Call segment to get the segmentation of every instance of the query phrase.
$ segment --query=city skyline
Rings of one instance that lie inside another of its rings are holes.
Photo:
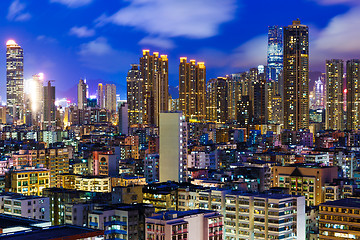
[[[158,51],[169,56],[169,85],[178,86],[178,58],[184,56],[206,62],[207,70],[207,80],[228,74],[236,73],[261,64],[266,64],[267,28],[270,25],[284,26],[297,17],[310,28],[310,70],[325,70],[325,59],[339,58],[344,60],[354,58],[360,51],[359,43],[350,40],[349,34],[346,27],[348,22],[356,22],[357,4],[353,1],[301,1],[296,9],[293,2],[284,7],[283,0],[267,6],[271,11],[259,10],[254,3],[227,1],[220,6],[215,3],[211,6],[206,5],[198,14],[190,13],[189,20],[195,19],[199,21],[192,27],[188,21],[176,22],[180,29],[172,29],[167,26],[175,22],[173,18],[160,29],[158,21],[154,23],[152,29],[143,28],[143,19],[126,22],[121,17],[123,13],[131,15],[136,6],[142,11],[151,10],[150,4],[134,1],[113,3],[105,7],[98,1],[48,1],[42,0],[35,3],[15,0],[1,2],[3,15],[1,31],[5,33],[2,40],[5,44],[8,39],[13,39],[24,48],[24,75],[26,79],[39,72],[44,72],[47,79],[55,79],[59,98],[63,97],[65,92],[75,88],[79,78],[86,78],[96,86],[98,82],[116,83],[123,100],[126,89],[126,75],[130,65],[137,62],[143,48],[150,49],[151,52]],[[172,0],[163,5],[160,1],[151,0],[154,4],[169,12],[177,6]],[[212,20],[208,18],[214,11],[224,12]],[[345,46],[335,49],[339,41],[349,41]],[[251,16],[254,11],[265,16],[262,18]],[[1,68],[0,77],[5,80],[5,71]],[[188,2],[184,2],[180,7],[188,9]],[[52,11],[58,14],[54,17],[46,16]],[[5,97],[3,87],[0,93],[3,101]],[[331,29],[336,33],[336,37],[331,37]],[[127,39],[118,37],[126,33]],[[316,12],[318,16],[312,16],[311,12]],[[83,16],[82,20],[77,19],[79,15]],[[62,13],[69,19],[64,20]],[[75,100],[77,96],[68,96]],[[202,30],[196,32],[196,27]],[[108,60],[103,56],[108,54]],[[234,29],[241,33],[234,33]],[[197,4],[204,3],[200,0]],[[0,84],[5,84],[3,79]],[[269,18],[270,13],[274,16]]]

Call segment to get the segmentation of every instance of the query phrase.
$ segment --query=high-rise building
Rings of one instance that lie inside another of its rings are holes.
[[[308,26],[302,25],[300,21],[296,20],[293,24],[284,28],[284,54],[283,65],[284,87],[284,129],[294,130],[307,129],[309,126],[309,53]]]
[[[78,84],[77,87],[77,94],[78,108],[81,109],[86,109],[87,105],[87,86],[86,81],[85,81],[82,79],[80,79]]]
[[[115,112],[116,110],[116,88],[115,84],[106,84],[104,88],[104,104],[106,109],[112,112]]]
[[[238,124],[242,127],[248,127],[249,125],[249,124],[253,123],[253,113],[252,108],[253,110],[252,103],[248,95],[245,95],[240,98],[242,99],[238,101],[237,108],[238,113],[237,114],[237,120]]]
[[[183,182],[186,178],[187,162],[187,124],[181,112],[165,112],[160,114],[159,137],[160,141],[159,154],[159,178],[160,182],[173,181],[179,182]]]
[[[339,130],[344,130],[344,122],[345,118],[343,108],[343,89],[344,91],[343,84],[343,75],[344,73],[343,60],[338,59],[326,60],[326,108],[325,127],[326,129]]]
[[[51,81],[48,81],[48,82],[47,86],[44,86],[44,108],[43,112],[44,126],[46,127],[55,125],[56,116],[55,97],[55,86],[51,86]]]
[[[267,60],[267,81],[273,81],[278,82],[279,80],[280,75],[283,69],[283,27],[278,26],[274,25],[276,26],[269,26],[268,29],[268,39]]]
[[[8,106],[10,116],[12,116],[14,120],[22,120],[24,108],[24,97],[23,84],[24,86],[23,79],[24,81],[23,74],[24,70],[23,69],[23,60],[24,62],[23,50],[14,40],[10,40],[5,44],[7,45],[6,60],[6,82],[7,108]]]
[[[360,71],[359,67],[360,63],[360,59],[353,59],[347,61],[346,68],[346,72],[347,100],[346,123],[346,130],[356,130],[360,128]]]
[[[142,89],[143,99],[142,113],[143,123],[158,126],[159,124],[159,114],[162,112],[168,111],[168,96],[169,98],[168,89],[168,60],[167,55],[160,55],[160,58],[158,52],[154,52],[151,56],[149,50],[143,50],[143,57],[140,58],[140,66],[141,76],[143,79]]]
[[[265,71],[263,72],[258,71],[257,77],[256,81],[252,83],[253,85],[253,104],[254,122],[257,124],[264,124],[266,123],[268,118],[267,103],[267,96],[268,94],[266,80],[266,75]]]
[[[189,64],[186,57],[180,58],[179,73],[179,99],[180,109],[183,113],[187,121],[191,120],[198,121],[204,121],[206,116],[205,108],[206,86],[206,68],[203,62],[198,62],[197,65],[195,60],[190,60]]]
[[[228,120],[228,109],[227,96],[228,92],[227,87],[227,78],[219,77],[214,79],[210,79],[207,84],[206,95],[207,101],[206,106],[207,120],[212,122],[221,123],[226,123]]]
[[[129,123],[128,126],[130,126],[136,124],[142,124],[143,122],[142,114],[143,102],[143,96],[142,92],[143,88],[143,79],[142,79],[138,64],[133,64],[132,63],[131,68],[128,72],[127,77],[127,92],[128,114],[128,119]]]
[[[97,93],[97,102],[99,107],[101,108],[105,108],[104,99],[104,91],[103,84],[101,83],[98,84]]]

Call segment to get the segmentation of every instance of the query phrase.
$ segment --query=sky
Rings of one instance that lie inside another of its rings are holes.
[[[24,75],[26,79],[42,71],[47,79],[55,80],[57,98],[66,97],[76,101],[76,85],[80,78],[86,78],[90,89],[90,94],[95,94],[97,83],[115,83],[122,99],[126,99],[126,76],[131,64],[138,63],[144,49],[169,55],[169,85],[178,86],[178,59],[183,56],[205,62],[207,69],[207,79],[243,71],[261,64],[266,64],[267,30],[270,25],[288,26],[298,17],[303,24],[309,25],[310,45],[310,71],[325,71],[325,59],[338,58],[345,59],[360,58],[360,0],[180,0],[1,0],[0,5],[0,46],[0,96],[5,100],[6,82],[6,41],[13,38],[24,50]]]

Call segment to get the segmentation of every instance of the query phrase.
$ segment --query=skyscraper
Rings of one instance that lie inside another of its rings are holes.
[[[268,37],[267,70],[267,81],[271,81],[272,80],[278,83],[280,74],[282,72],[283,68],[283,28],[275,25],[276,26],[269,26],[268,29]]]
[[[360,59],[353,59],[347,61],[346,66],[346,76],[347,96],[346,129],[349,130],[356,130],[360,128],[360,73],[359,71]]]
[[[142,92],[143,86],[143,79],[142,79],[138,64],[133,64],[132,63],[131,68],[128,72],[127,77],[127,94],[128,112],[128,116],[129,126],[136,124],[142,124],[143,122],[142,114],[143,100],[143,96]]]
[[[98,84],[97,95],[97,102],[99,107],[101,108],[105,108],[104,99],[104,93],[103,84],[101,83]]]
[[[23,60],[24,62],[23,53],[23,49],[13,40],[8,40],[6,46],[7,44],[6,61],[6,80],[7,108],[8,106],[10,116],[12,116],[14,120],[21,120],[23,116],[24,105],[23,76]]]
[[[302,25],[300,21],[296,20],[293,24],[284,28],[284,57],[283,61],[284,89],[284,129],[293,130],[297,131],[301,129],[307,129],[309,126],[309,54],[308,28],[306,25]]]
[[[344,71],[343,60],[339,59],[326,60],[326,108],[325,127],[326,129],[339,130],[344,130],[344,122],[345,118],[343,108],[343,89],[344,91],[343,84],[343,77]]]
[[[43,112],[44,116],[44,127],[53,126],[55,125],[56,112],[55,101],[55,86],[51,86],[51,81],[48,81],[48,82],[47,86],[44,86],[44,108]]]
[[[149,50],[143,50],[143,57],[140,58],[140,66],[141,76],[143,79],[143,86],[142,90],[143,96],[143,104],[142,111],[143,123],[158,126],[159,124],[159,113],[164,112],[168,110],[168,96],[169,98],[168,89],[168,62],[167,55],[160,55],[160,58],[158,52],[154,52],[151,56]]]
[[[206,87],[206,68],[203,62],[198,62],[197,65],[195,60],[190,60],[189,64],[186,57],[180,58],[179,73],[179,99],[180,109],[188,122],[189,120],[200,121],[204,121],[206,117],[205,107]]]
[[[115,112],[116,110],[116,88],[115,84],[106,84],[104,88],[104,104],[106,109],[112,112]]]
[[[228,120],[228,109],[227,96],[228,92],[227,87],[227,78],[219,77],[215,79],[210,79],[207,84],[206,94],[207,102],[206,106],[207,120],[212,122],[221,123],[226,123]]]
[[[160,182],[173,181],[179,182],[183,182],[187,178],[186,174],[187,160],[187,124],[181,112],[166,112],[160,113],[159,136],[160,141],[159,150],[159,177]]]
[[[86,82],[82,79],[80,79],[78,84],[77,87],[77,94],[78,108],[81,109],[85,109],[87,106],[87,86]]]

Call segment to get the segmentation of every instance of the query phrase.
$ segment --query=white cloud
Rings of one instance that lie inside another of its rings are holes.
[[[75,26],[71,28],[69,33],[70,35],[74,35],[80,38],[84,38],[93,36],[95,35],[95,31],[94,29],[90,29],[85,26],[79,27]]]
[[[360,4],[360,1],[358,0],[314,0],[320,4],[325,5],[329,5],[344,4],[348,4],[352,5],[356,4]]]
[[[43,35],[38,35],[36,39],[39,41],[41,41],[47,43],[56,43],[58,42],[55,38]]]
[[[126,51],[114,49],[108,42],[106,38],[100,37],[96,39],[87,43],[82,44],[78,53],[80,60],[85,66],[105,72],[113,73],[128,69],[129,63],[138,61],[138,56],[135,55]],[[122,68],[126,67],[126,69]]]
[[[101,56],[106,54],[110,54],[112,52],[112,48],[108,43],[106,38],[101,37],[97,38],[97,39],[81,45],[79,54],[83,56],[91,55],[96,56]]]
[[[266,35],[262,35],[254,38],[246,42],[234,50],[231,56],[231,63],[233,67],[240,68],[248,68],[260,65],[261,64],[266,64],[267,48],[267,37]]]
[[[25,21],[30,19],[31,18],[31,14],[27,12],[25,12],[26,7],[26,3],[22,3],[18,0],[14,0],[9,7],[8,11],[7,18],[9,21]]]
[[[145,46],[151,45],[152,46],[164,49],[171,49],[175,47],[174,42],[170,40],[165,38],[155,37],[146,37],[141,40],[140,40],[139,44]]]
[[[50,2],[55,3],[59,3],[67,6],[71,8],[75,8],[87,5],[91,3],[92,3],[93,0],[50,0]]]
[[[333,17],[325,28],[317,32],[315,36],[311,36],[311,28],[310,31],[310,65],[324,68],[326,59],[337,58],[346,59],[355,58],[359,58],[360,52],[360,32],[358,31],[360,24],[360,7],[354,7],[347,12],[343,14]]]
[[[108,17],[102,16],[98,19],[99,25],[109,22],[119,25],[126,26],[130,26],[146,32],[152,35],[156,35],[162,38],[177,37],[182,36],[192,38],[205,38],[214,36],[218,34],[220,24],[230,21],[235,17],[235,13],[236,7],[235,0],[174,0],[127,0],[130,2],[129,6],[121,9],[113,15]]]

